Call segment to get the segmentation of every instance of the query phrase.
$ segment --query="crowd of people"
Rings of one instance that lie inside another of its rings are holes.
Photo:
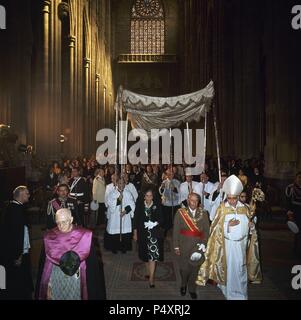
[[[191,176],[181,165],[150,165],[100,166],[95,159],[76,159],[53,163],[38,187],[48,194],[49,200],[45,214],[46,220],[44,242],[35,293],[36,299],[62,300],[91,299],[105,299],[106,295],[103,265],[93,242],[92,231],[98,224],[104,227],[104,249],[116,254],[125,254],[132,249],[132,239],[138,243],[138,255],[141,261],[145,262],[146,269],[145,276],[149,283],[149,288],[155,288],[155,274],[157,262],[164,260],[164,240],[172,234],[174,250],[180,268],[181,282],[180,295],[185,296],[187,288],[192,299],[197,299],[196,285],[205,285],[209,282],[219,287],[227,299],[247,299],[247,282],[260,283],[261,277],[257,231],[256,203],[264,200],[263,196],[266,186],[263,174],[264,162],[254,159],[246,161],[236,160],[223,161],[219,180],[219,173],[215,159],[207,159],[204,171],[200,176]],[[14,192],[14,200],[9,206],[4,224],[6,237],[11,239],[3,258],[8,270],[9,296],[15,298],[29,298],[33,289],[28,254],[30,247],[24,204],[28,201],[30,188],[18,187]],[[301,188],[300,173],[287,198]],[[290,206],[289,218],[292,219],[301,212]]]

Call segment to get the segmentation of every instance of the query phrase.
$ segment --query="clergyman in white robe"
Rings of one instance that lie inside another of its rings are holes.
[[[108,207],[107,212],[107,224],[106,231],[104,239],[104,245],[107,250],[111,250],[114,254],[119,250],[124,253],[132,249],[132,219],[134,216],[135,206],[135,202],[132,195],[128,190],[124,189],[123,194],[121,205],[118,200],[120,196],[120,192],[117,187],[116,189],[112,189],[108,195],[107,202]],[[121,218],[120,213],[126,211],[126,214]]]
[[[234,214],[227,214],[225,218],[224,227],[225,248],[227,269],[227,279],[226,286],[218,285],[227,300],[248,300],[248,294],[247,289],[248,279],[246,259],[247,246],[249,231],[249,220],[246,215],[233,213]],[[233,218],[241,222],[237,225],[232,227],[228,227],[228,223]],[[240,202],[238,201],[236,208],[245,206]],[[225,202],[225,207],[230,207],[229,203]]]
[[[195,192],[200,195],[200,198],[202,203],[205,210],[210,213],[212,204],[209,198],[215,188],[216,190],[215,184],[212,183],[208,181],[207,183],[199,182],[195,187]],[[207,193],[208,194],[207,196],[203,195],[203,191]]]
[[[188,197],[188,196],[190,193],[195,192],[195,189],[198,184],[197,182],[193,181],[190,182],[192,183],[188,183],[186,180],[185,182],[181,183],[180,188],[180,203],[187,201]]]

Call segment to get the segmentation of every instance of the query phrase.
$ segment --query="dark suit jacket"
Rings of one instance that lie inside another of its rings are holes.
[[[4,221],[1,227],[0,238],[0,250],[2,258],[4,261],[5,265],[11,265],[17,259],[21,256],[23,252],[24,240],[24,226],[27,224],[24,205],[20,205],[13,202],[11,202],[8,206],[5,211]]]

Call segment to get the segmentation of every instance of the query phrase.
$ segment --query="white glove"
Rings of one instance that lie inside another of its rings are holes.
[[[204,244],[198,244],[197,243],[198,251],[202,251],[204,254],[206,252],[206,248]]]
[[[191,255],[190,260],[193,261],[198,261],[202,258],[202,254],[197,252],[195,252]]]
[[[158,222],[155,222],[149,221],[144,223],[145,228],[147,228],[149,230],[153,229],[154,227],[158,225]]]

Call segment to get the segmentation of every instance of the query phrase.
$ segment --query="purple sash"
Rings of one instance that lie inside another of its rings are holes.
[[[61,257],[65,252],[70,251],[74,251],[79,255],[81,263],[80,266],[81,292],[82,300],[88,300],[88,294],[86,276],[86,260],[90,253],[91,244],[92,240],[92,231],[79,227],[74,227],[72,231],[67,233],[63,233],[58,230],[58,228],[53,229],[46,233],[44,237],[44,241],[46,257],[43,271],[41,281],[39,293],[39,300],[46,300],[47,298],[48,285],[50,278],[53,264],[58,265]]]

